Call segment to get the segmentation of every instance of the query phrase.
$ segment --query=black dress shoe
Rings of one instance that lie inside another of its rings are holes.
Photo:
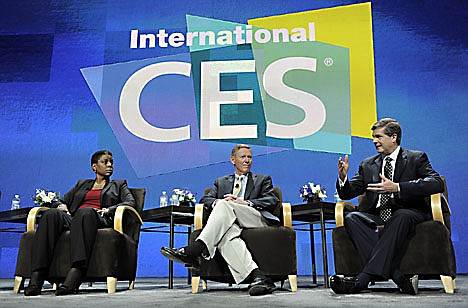
[[[332,275],[330,278],[330,286],[333,291],[337,294],[356,294],[361,292],[366,287],[362,287],[360,283],[358,278],[354,277],[345,277],[343,278],[337,275]]]
[[[36,296],[41,295],[41,287],[40,287],[36,285],[30,285],[24,289],[24,295],[27,296]]]
[[[275,284],[273,282],[270,278],[266,277],[255,277],[252,282],[249,286],[248,288],[250,297],[251,296],[256,296],[269,294],[273,292],[276,288]]]
[[[397,284],[399,288],[400,293],[405,294],[416,295],[418,292],[418,281],[419,283],[418,275],[415,275],[411,277],[405,277],[401,280],[397,282]]]
[[[175,262],[181,263],[188,267],[194,268],[198,268],[200,267],[200,263],[197,257],[194,257],[187,254],[186,253],[184,248],[177,249],[171,248],[165,246],[160,249],[160,251],[162,255]]]
[[[73,288],[69,288],[69,287],[63,284],[58,287],[59,288],[55,291],[55,295],[58,296],[68,295],[72,294],[76,294],[78,293],[78,289]]]

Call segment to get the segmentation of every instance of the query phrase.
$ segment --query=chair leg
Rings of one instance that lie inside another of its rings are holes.
[[[129,281],[129,290],[133,290],[134,288],[134,282],[136,281],[133,280],[131,281]]]
[[[191,283],[192,291],[193,294],[198,293],[199,284],[200,280],[200,276],[192,276],[192,277]]]
[[[444,287],[445,293],[452,294],[454,293],[455,284],[453,279],[449,276],[440,275],[441,280]]]
[[[24,278],[20,276],[15,276],[14,283],[13,293],[18,294],[21,288],[21,287],[24,283]]]
[[[297,275],[288,275],[288,278],[292,293],[293,292],[297,292]]]
[[[107,277],[107,282],[108,294],[112,294],[116,292],[117,278],[113,277]]]

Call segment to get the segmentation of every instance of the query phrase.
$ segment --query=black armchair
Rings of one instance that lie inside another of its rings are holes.
[[[241,237],[245,242],[255,261],[261,270],[274,281],[281,281],[283,287],[285,279],[289,279],[290,288],[293,292],[297,292],[297,268],[296,245],[296,235],[292,227],[291,205],[288,203],[282,203],[282,197],[281,190],[275,186],[275,190],[280,200],[280,206],[276,209],[277,214],[282,214],[282,225],[248,229],[242,231]],[[203,289],[206,290],[206,281],[209,280],[231,284],[235,282],[225,261],[220,254],[216,254],[214,258],[210,260],[206,260],[202,258],[199,270],[192,270],[192,293],[198,293],[200,278],[203,282]],[[194,231],[190,237],[191,242],[195,240],[201,232],[203,220],[204,208],[203,204],[197,204],[195,208]]]
[[[414,234],[409,240],[406,251],[401,260],[400,269],[404,275],[418,275],[420,280],[441,279],[444,289],[446,293],[453,293],[455,288],[456,266],[455,255],[450,233],[450,218],[451,214],[447,200],[447,189],[444,178],[445,189],[443,194],[435,194],[430,196],[433,220],[428,221],[418,224]],[[355,210],[354,205],[348,202],[338,202],[335,209],[336,227],[332,233],[335,268],[337,275],[352,276],[356,275],[361,271],[363,264],[361,259],[344,226],[344,210],[347,209]]]
[[[142,222],[140,215],[143,210],[146,188],[129,188],[136,201],[136,208],[128,206],[119,206],[116,210],[114,218],[114,228],[107,228],[99,229],[96,238],[86,275],[82,282],[107,282],[108,293],[115,293],[117,280],[129,280],[129,289],[133,289],[136,275],[137,257],[140,229]],[[30,210],[27,220],[27,230],[21,237],[15,273],[14,293],[18,293],[23,288],[25,279],[31,276],[31,250],[35,232],[36,219],[41,212],[49,208],[37,207]],[[59,238],[50,267],[47,280],[51,283],[56,284],[64,281],[70,267],[70,232],[66,231]]]

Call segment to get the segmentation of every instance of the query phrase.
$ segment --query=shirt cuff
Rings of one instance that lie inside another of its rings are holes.
[[[345,184],[347,180],[347,175],[344,180],[341,180],[338,176],[339,185],[341,189]]]

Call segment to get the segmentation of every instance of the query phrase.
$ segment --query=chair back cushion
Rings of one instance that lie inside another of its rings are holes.
[[[273,214],[280,219],[281,223],[283,221],[282,208],[282,192],[280,188],[275,186],[274,189],[274,190],[276,194],[279,199],[279,202],[276,208],[274,209]]]
[[[145,188],[129,188],[129,189],[133,196],[135,200],[136,206],[135,204],[135,208],[140,215],[141,215],[142,211],[143,211],[144,203],[145,198],[146,190]]]

